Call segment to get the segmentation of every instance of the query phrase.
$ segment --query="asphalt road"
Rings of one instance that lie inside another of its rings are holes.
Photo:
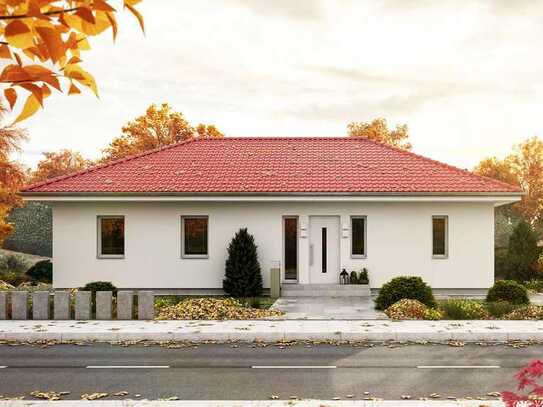
[[[45,348],[26,346],[0,345],[0,396],[28,396],[31,391],[71,391],[65,399],[79,399],[82,393],[104,392],[112,394],[121,391],[129,392],[128,398],[142,398],[155,399],[176,396],[182,399],[234,400],[269,399],[273,394],[284,400],[291,397],[329,399],[351,395],[355,398],[376,397],[387,399],[400,399],[402,395],[409,395],[413,398],[425,397],[437,392],[440,396],[468,397],[484,396],[490,392],[514,389],[513,374],[531,359],[543,358],[543,346],[530,346],[519,349],[506,346],[477,346],[454,347],[443,345],[412,345],[393,348],[378,346],[374,348],[324,345],[298,345],[281,348],[276,346],[256,347],[249,345],[202,345],[195,347],[171,349],[156,346],[146,347],[140,345],[125,347],[102,344],[85,346],[59,345]]]

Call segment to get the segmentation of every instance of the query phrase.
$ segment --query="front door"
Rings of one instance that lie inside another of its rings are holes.
[[[338,284],[339,280],[339,217],[333,216],[315,216],[310,218],[310,284]]]

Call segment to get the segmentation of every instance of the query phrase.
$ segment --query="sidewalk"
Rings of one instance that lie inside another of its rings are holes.
[[[27,341],[55,340],[60,341],[82,341],[86,340],[107,341],[124,341],[139,340],[162,341],[190,341],[194,342],[215,341],[219,342],[236,341],[251,342],[255,341],[270,342],[302,340],[317,341],[422,341],[442,342],[453,341],[475,342],[484,341],[498,342],[515,341],[543,341],[543,321],[395,321],[355,320],[266,320],[228,321],[193,321],[0,321],[0,340]]]
[[[86,401],[32,401],[0,401],[0,407],[9,407],[38,406],[53,405],[59,407],[76,406],[125,407],[229,407],[343,407],[482,407],[504,407],[503,403],[499,401],[476,401],[472,400],[452,401],[417,401],[413,400],[403,401],[392,400],[386,401],[334,401],[320,400],[256,401],[204,401],[200,400],[194,401]]]

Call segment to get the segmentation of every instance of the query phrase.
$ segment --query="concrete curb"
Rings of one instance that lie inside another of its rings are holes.
[[[181,401],[131,401],[127,400],[119,401],[23,401],[0,401],[0,407],[12,407],[35,406],[53,405],[61,407],[70,406],[89,406],[112,407],[156,407],[160,406],[177,407],[288,407],[395,407],[503,407],[504,403],[497,401],[476,401],[472,400],[450,401],[422,401],[408,400],[396,401],[392,400],[382,401],[369,401],[349,400],[337,401],[321,400],[255,401]]]
[[[0,321],[0,340],[9,341],[27,341],[32,342],[52,340],[61,342],[94,340],[107,342],[148,340],[153,341],[227,342],[232,341],[254,342],[303,341],[334,341],[355,342],[372,341],[376,342],[397,341],[405,342],[410,341],[448,342],[452,341],[471,342],[493,342],[524,341],[543,342],[543,321],[369,321],[261,320],[237,321],[50,321],[28,321]]]

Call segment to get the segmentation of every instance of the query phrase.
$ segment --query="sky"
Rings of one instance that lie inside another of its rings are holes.
[[[127,121],[143,113],[150,104],[167,102],[195,125],[200,122],[214,124],[228,136],[344,136],[348,122],[385,117],[391,126],[407,123],[414,152],[469,170],[486,156],[495,155],[501,157],[509,153],[513,145],[535,135],[543,137],[543,1],[507,0],[384,0],[368,1],[328,0],[143,0],[139,7],[145,19],[146,33],[142,34],[135,19],[127,12],[119,12],[120,30],[116,43],[108,32],[91,40],[92,50],[83,54],[83,67],[95,75],[101,95],[98,99],[89,92],[75,96],[55,94],[46,101],[45,109],[23,123],[30,137],[18,159],[33,167],[43,152],[67,148],[79,151],[89,158],[96,158]]]

